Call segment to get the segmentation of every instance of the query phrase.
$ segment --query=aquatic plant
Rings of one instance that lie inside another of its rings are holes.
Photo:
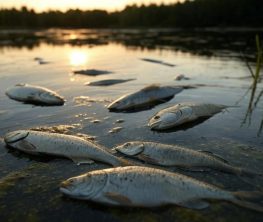
[[[262,82],[261,81],[261,76],[260,74],[263,63],[263,50],[260,39],[258,35],[256,35],[256,46],[257,50],[256,57],[256,63],[255,70],[254,72],[252,68],[246,59],[246,64],[252,77],[252,83],[245,95],[251,90],[250,98],[246,114],[242,124],[243,126],[248,120],[248,124],[250,125],[253,112],[256,107],[257,107],[258,103],[262,97],[263,93],[262,89],[257,95],[258,90],[257,89],[258,83]],[[263,128],[263,120],[262,118],[258,132],[258,137],[261,133]]]

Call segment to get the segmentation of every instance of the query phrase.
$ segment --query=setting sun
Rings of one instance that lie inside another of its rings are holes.
[[[85,52],[79,51],[72,51],[69,56],[70,64],[73,66],[81,66],[86,64],[87,62],[87,54]]]

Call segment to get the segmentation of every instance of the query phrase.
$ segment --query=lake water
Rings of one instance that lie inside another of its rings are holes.
[[[247,112],[251,96],[250,87],[253,80],[241,55],[244,55],[255,70],[255,32],[249,31],[229,32],[207,31],[186,32],[170,30],[58,30],[53,30],[35,31],[14,30],[0,31],[0,138],[10,131],[20,129],[41,128],[40,130],[53,131],[83,136],[88,135],[95,136],[98,143],[110,148],[127,141],[140,140],[183,145],[196,150],[207,150],[223,156],[233,165],[243,167],[255,171],[263,171],[263,143],[261,130],[263,118],[263,102],[260,98],[255,108]],[[89,171],[109,167],[100,163],[78,166],[69,160],[57,158],[37,158],[7,149],[1,139],[0,146],[0,221],[173,221],[261,221],[263,216],[258,213],[244,209],[225,202],[212,202],[210,207],[201,211],[192,210],[171,206],[154,209],[132,209],[105,207],[90,202],[76,201],[65,197],[57,190],[60,182],[70,177]],[[167,132],[153,132],[147,127],[148,119],[158,111],[173,104],[186,101],[214,103],[234,106],[199,124]],[[119,113],[109,112],[106,107],[110,102],[124,94],[136,91],[150,84],[171,85],[200,85],[196,88],[184,90],[168,102],[145,111],[130,113]],[[47,107],[27,105],[9,99],[4,91],[18,83],[26,83],[43,86],[56,91],[67,99],[65,106]],[[259,190],[263,184],[263,178],[240,178],[236,176],[214,171],[208,172],[185,172],[180,172],[229,190]],[[137,80],[110,86],[85,86],[86,82],[113,78],[124,79],[133,78]],[[74,75],[72,71],[82,69],[96,69],[112,71],[112,74],[94,76]],[[175,65],[174,67],[142,61],[141,58],[161,60]],[[263,84],[258,82],[254,103],[263,88]],[[49,63],[41,65],[33,59],[39,56]],[[175,81],[175,77],[180,74],[185,75],[189,80]],[[124,128],[118,133],[108,133],[111,129],[120,126]],[[124,123],[115,123],[119,119],[124,119]],[[99,124],[92,122],[96,119],[100,120]]]

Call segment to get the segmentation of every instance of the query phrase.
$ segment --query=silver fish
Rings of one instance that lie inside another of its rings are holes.
[[[63,105],[65,101],[64,98],[55,92],[43,87],[33,85],[25,84],[17,84],[16,86],[11,88],[7,89],[6,94],[9,98],[19,101],[27,103],[43,105]]]
[[[75,136],[53,133],[42,132],[29,130],[17,130],[9,133],[5,135],[4,139],[6,144],[11,147],[17,149],[26,153],[37,155],[41,154],[45,154],[65,157],[71,159],[77,164],[86,163],[90,164],[94,162],[94,160],[106,163],[115,166],[127,165],[129,162],[116,157],[112,154],[106,150],[106,148],[94,143]]]
[[[74,74],[78,74],[87,75],[94,76],[108,74],[112,73],[112,72],[104,70],[88,69],[86,70],[78,70],[74,71]]]
[[[210,117],[217,113],[221,112],[224,109],[228,107],[224,105],[209,104],[203,103],[181,103],[175,105],[171,107],[166,108],[160,111],[152,117],[149,121],[148,125],[151,129],[156,130],[164,130],[172,128],[182,124],[196,120],[200,118]]]
[[[60,187],[61,192],[73,198],[93,201],[105,204],[118,206],[141,207],[154,207],[163,205],[172,204],[194,209],[202,209],[208,207],[209,203],[205,201],[206,199],[223,200],[231,202],[240,206],[263,212],[263,208],[253,203],[245,201],[240,197],[250,197],[259,196],[260,192],[232,192],[224,190],[203,182],[177,173],[173,173],[158,169],[146,167],[132,166],[134,167],[120,167],[94,171],[75,177],[69,179],[63,182]]]
[[[181,146],[164,144],[151,142],[134,141],[132,142],[127,142],[113,149],[127,156],[142,160],[150,164],[165,166],[175,166],[182,167],[186,169],[198,169],[202,170],[207,168],[211,168],[217,170],[229,173],[240,175],[250,176],[261,175],[256,173],[240,168],[229,165],[228,162],[221,157],[208,151],[197,151],[186,148]]]
[[[153,104],[157,102],[164,102],[166,99],[171,98],[176,94],[181,92],[184,89],[180,87],[168,86],[163,86],[161,87],[157,85],[151,85],[142,89],[137,92],[125,95],[114,101],[107,107],[110,110],[127,110],[142,107]]]
[[[108,86],[117,84],[124,83],[126,82],[136,80],[134,79],[105,79],[107,80],[102,80],[98,81],[90,82],[85,83],[85,85],[94,86]]]

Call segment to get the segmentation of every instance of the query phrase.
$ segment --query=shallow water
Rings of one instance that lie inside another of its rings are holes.
[[[263,103],[261,99],[249,117],[245,119],[250,98],[251,90],[246,93],[252,82],[246,64],[240,57],[239,50],[243,51],[253,67],[254,32],[238,33],[197,32],[193,33],[174,32],[170,30],[151,30],[147,32],[123,30],[49,30],[36,32],[26,31],[2,31],[0,41],[0,137],[12,130],[45,127],[40,130],[82,135],[85,139],[94,136],[96,141],[110,148],[121,143],[134,140],[154,141],[171,144],[180,144],[196,150],[208,150],[221,155],[232,164],[256,171],[262,171],[263,163],[262,135],[260,127],[263,116]],[[69,160],[53,158],[38,158],[8,150],[1,140],[0,145],[0,221],[80,221],[91,219],[95,221],[192,221],[236,221],[261,221],[261,214],[237,207],[229,203],[213,202],[210,208],[200,211],[189,210],[174,206],[165,207],[158,209],[121,209],[102,206],[88,202],[74,201],[62,196],[58,189],[59,183],[67,178],[87,171],[109,167],[103,164],[83,165],[77,166]],[[161,109],[177,103],[187,101],[215,103],[235,106],[197,125],[192,125],[172,131],[159,133],[150,131],[147,125],[148,119]],[[138,90],[145,86],[156,83],[163,85],[188,85],[203,84],[198,88],[185,90],[166,103],[160,104],[152,109],[133,113],[109,113],[105,106],[123,94]],[[5,89],[18,83],[27,83],[44,86],[53,90],[64,96],[67,101],[64,106],[46,107],[27,105],[11,100],[5,94]],[[236,176],[212,171],[203,173],[181,172],[186,174],[230,190],[256,190],[263,186],[263,178],[249,178],[241,179]],[[101,86],[84,86],[85,82],[112,79],[137,79],[133,81],[105,87]],[[106,70],[114,73],[96,76],[74,75],[73,70],[90,69]],[[169,64],[175,64],[174,67],[142,61],[142,58],[160,60]],[[177,74],[183,74],[191,80],[174,81]],[[41,65],[33,58],[40,57],[50,63]],[[114,133],[108,132],[115,127],[123,127],[123,129]],[[263,85],[259,82],[257,94],[262,90]],[[116,123],[117,119],[123,119],[124,122]]]

